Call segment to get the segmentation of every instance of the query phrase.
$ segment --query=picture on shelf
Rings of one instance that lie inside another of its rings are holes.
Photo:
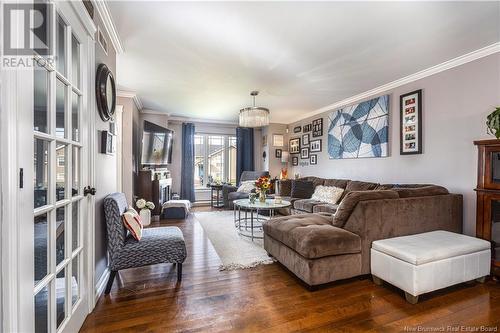
[[[276,149],[275,152],[275,157],[281,159],[282,155],[282,149]]]
[[[299,161],[297,156],[293,156],[292,159],[292,166],[298,166]]]
[[[310,134],[303,134],[302,137],[302,146],[308,146],[309,144]]]
[[[290,154],[298,154],[300,151],[300,138],[293,138],[295,139],[290,139],[289,144],[289,150]]]
[[[321,139],[317,139],[315,140],[311,140],[310,143],[310,152],[321,152],[322,150],[322,141]]]
[[[307,147],[303,148],[302,147],[300,155],[301,159],[308,159],[309,157],[309,148]]]
[[[312,165],[316,165],[317,163],[317,155],[315,154],[311,154],[310,157],[310,164]]]
[[[418,90],[400,96],[400,117],[401,121],[400,126],[400,155],[415,154],[421,154],[422,152],[422,90]]]

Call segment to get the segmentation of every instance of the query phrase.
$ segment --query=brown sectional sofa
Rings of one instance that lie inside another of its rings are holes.
[[[370,273],[370,253],[371,243],[376,240],[437,230],[445,230],[455,232],[462,232],[462,195],[451,194],[443,187],[432,185],[401,185],[389,184],[383,185],[345,180],[324,180],[317,178],[313,180],[316,185],[333,184],[345,184],[345,191],[338,205],[308,202],[304,199],[286,198],[293,202],[293,213],[301,213],[275,218],[264,223],[264,246],[267,252],[301,279],[310,287],[342,279]],[[321,209],[328,209],[327,213]]]

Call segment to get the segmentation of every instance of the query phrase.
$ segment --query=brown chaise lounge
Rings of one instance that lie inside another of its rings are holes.
[[[372,241],[376,240],[437,230],[444,230],[461,233],[462,227],[462,195],[449,193],[447,189],[439,186],[429,185],[405,187],[400,185],[379,185],[375,190],[361,191],[348,191],[342,199],[335,213],[310,213],[280,217],[267,221],[264,225],[264,249],[303,281],[311,287],[334,281],[370,273],[370,250]]]

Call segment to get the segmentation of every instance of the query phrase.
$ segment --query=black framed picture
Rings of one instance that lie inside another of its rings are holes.
[[[298,161],[299,161],[297,156],[293,156],[292,159],[292,166],[298,166]]]
[[[308,159],[309,157],[309,148],[307,147],[303,148],[302,147],[300,154],[301,159]]]
[[[296,154],[300,153],[300,138],[294,138],[289,140],[289,150],[290,154]]]
[[[108,131],[101,131],[101,148],[100,152],[104,154],[113,155],[115,154],[116,150],[116,144],[115,135],[114,135]]]
[[[311,154],[310,157],[310,164],[312,165],[316,165],[317,163],[317,155],[315,154]]]
[[[311,131],[312,127],[312,125],[311,124],[307,124],[303,126],[303,131],[304,133],[309,132]]]
[[[275,157],[281,159],[282,155],[282,149],[276,149],[275,152]]]
[[[422,124],[423,126],[422,118],[422,91],[421,89],[400,96],[400,155],[422,154]]]
[[[315,137],[319,137],[323,136],[323,118],[318,118],[320,119],[313,120],[312,123],[312,136]]]
[[[311,134],[303,134],[302,137],[302,146],[307,146],[309,145],[310,135]]]
[[[301,126],[297,126],[295,127],[294,128],[294,133],[300,133],[302,129],[302,127]]]
[[[322,150],[322,141],[321,139],[317,139],[315,140],[311,140],[310,143],[310,152],[321,152]]]

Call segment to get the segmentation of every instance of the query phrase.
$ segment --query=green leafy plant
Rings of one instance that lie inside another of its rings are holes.
[[[497,109],[487,116],[487,119],[486,124],[488,128],[487,133],[495,135],[496,139],[500,139],[500,107],[496,107],[496,108]]]

